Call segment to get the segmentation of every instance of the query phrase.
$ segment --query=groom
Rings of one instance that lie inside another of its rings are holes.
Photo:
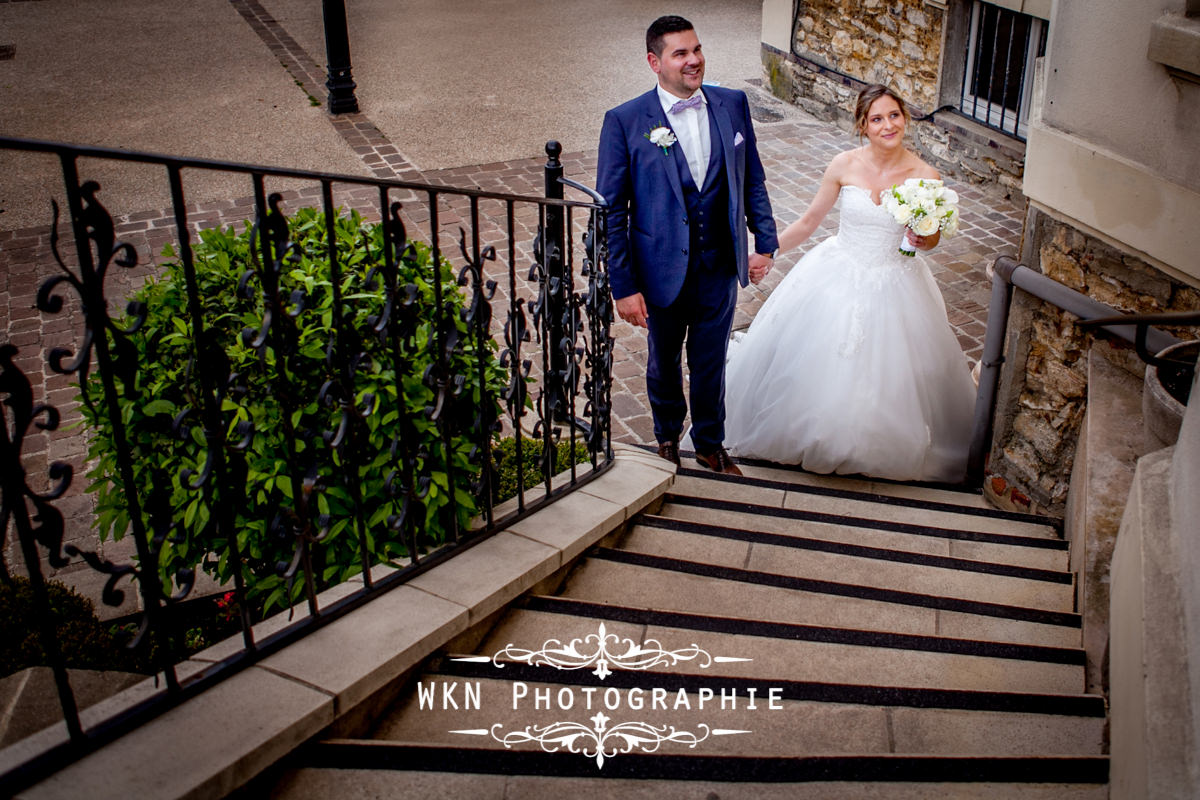
[[[662,16],[650,25],[646,37],[648,63],[659,79],[656,88],[606,113],[600,137],[597,188],[610,204],[607,238],[611,287],[618,315],[630,324],[648,329],[647,385],[659,455],[679,465],[679,440],[687,410],[682,383],[681,356],[686,339],[689,372],[693,446],[700,464],[719,473],[742,474],[724,449],[725,359],[739,285],[758,281],[769,271],[777,246],[776,231],[745,94],[740,91],[702,85],[705,61],[694,27],[680,16]],[[748,253],[747,225],[755,233],[755,253]]]

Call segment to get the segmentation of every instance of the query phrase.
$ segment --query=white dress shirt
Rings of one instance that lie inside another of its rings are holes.
[[[703,187],[711,151],[711,147],[707,105],[707,100],[699,87],[692,96],[700,95],[702,102],[698,108],[685,109],[671,114],[671,109],[678,100],[691,98],[677,98],[660,85],[657,87],[659,100],[686,158],[689,170],[698,189]]]

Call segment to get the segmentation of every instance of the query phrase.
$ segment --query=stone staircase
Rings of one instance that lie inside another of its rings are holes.
[[[390,706],[377,710],[367,736],[320,739],[301,748],[253,791],[280,798],[536,797],[779,798],[1103,798],[1108,796],[1104,698],[1085,693],[1085,661],[1067,546],[1053,520],[994,510],[976,495],[908,485],[819,476],[743,463],[744,478],[720,478],[684,467],[660,506],[635,517],[616,541],[592,549],[556,588],[523,596],[461,652],[442,652],[413,677]]]

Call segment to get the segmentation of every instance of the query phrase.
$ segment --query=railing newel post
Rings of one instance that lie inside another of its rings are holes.
[[[542,249],[547,287],[546,326],[546,347],[550,354],[549,369],[544,377],[547,387],[549,419],[560,422],[570,421],[567,411],[567,398],[569,394],[567,356],[562,349],[569,317],[567,262],[565,258],[565,224],[563,206],[549,202],[545,207],[545,218]],[[564,188],[561,180],[565,172],[560,157],[563,148],[560,143],[552,140],[545,147],[548,158],[544,168],[545,192],[546,199],[559,201],[564,198]]]

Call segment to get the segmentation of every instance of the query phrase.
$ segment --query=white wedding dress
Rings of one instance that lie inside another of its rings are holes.
[[[948,323],[943,298],[922,256],[906,257],[897,252],[904,229],[859,186],[843,186],[839,195],[840,219],[838,233],[814,247],[795,266],[766,301],[747,333],[730,343],[726,381],[726,447],[733,455],[801,465],[806,470],[822,473],[864,474],[888,479],[957,482],[964,478],[976,394],[966,359]]]

